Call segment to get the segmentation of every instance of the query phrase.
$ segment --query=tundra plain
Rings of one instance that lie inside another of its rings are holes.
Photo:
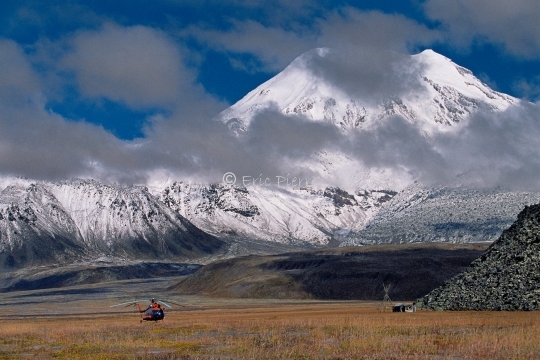
[[[381,307],[381,302],[365,301],[280,300],[262,299],[224,299],[164,292],[179,278],[160,278],[145,280],[132,280],[54,289],[0,293],[0,359],[531,359],[540,358],[540,312],[450,312],[418,311],[414,313],[393,313]],[[164,320],[156,323],[140,322],[140,317],[133,307],[110,307],[110,305],[135,299],[145,299],[151,297],[180,303],[167,312]]]

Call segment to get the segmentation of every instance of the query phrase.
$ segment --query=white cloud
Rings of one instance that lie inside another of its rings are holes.
[[[46,84],[42,83],[40,76],[34,69],[20,46],[10,41],[0,40],[0,102],[0,174],[23,176],[34,178],[60,179],[75,176],[89,176],[94,169],[92,164],[102,163],[110,169],[127,161],[115,163],[114,158],[123,151],[123,143],[101,128],[82,122],[67,122],[62,117],[44,110],[46,99],[42,89]]]
[[[533,102],[535,98],[538,101],[540,101],[540,75],[539,75],[529,79],[521,79],[517,81],[513,84],[513,89],[525,99]]]
[[[26,60],[23,49],[13,41],[5,40],[0,39],[0,102],[6,103],[23,102],[27,101],[27,97],[34,97],[39,95],[39,91],[40,85],[39,78],[35,75],[31,66]]]
[[[69,39],[70,51],[62,58],[61,65],[74,73],[80,90],[83,95],[92,98],[106,97],[114,101],[122,102],[134,108],[153,106],[164,106],[169,107],[184,95],[185,88],[191,86],[195,79],[192,73],[185,70],[178,46],[161,31],[142,26],[122,27],[112,24],[108,24],[98,31],[82,31]]]
[[[286,117],[276,111],[260,113],[244,138],[232,137],[226,126],[212,119],[225,105],[206,93],[196,81],[196,71],[185,65],[186,49],[162,31],[142,26],[124,27],[108,24],[98,30],[80,31],[55,41],[40,41],[33,59],[47,65],[45,71],[37,72],[21,47],[12,41],[0,41],[0,172],[36,178],[59,179],[80,176],[90,176],[103,180],[126,182],[143,182],[155,173],[192,176],[218,181],[225,170],[256,176],[261,172],[285,171],[289,160],[296,163],[327,147],[341,151],[368,166],[392,169],[406,169],[413,175],[429,181],[452,181],[455,173],[473,172],[476,184],[538,186],[537,175],[539,171],[537,135],[540,131],[538,108],[525,106],[502,114],[498,119],[474,118],[458,137],[426,139],[421,132],[395,117],[380,127],[357,135],[353,140],[345,139],[334,127]],[[402,78],[398,87],[394,85],[393,60],[383,56],[390,50],[405,52],[441,39],[439,33],[403,16],[361,11],[349,8],[315,19],[311,27],[299,25],[302,31],[293,32],[276,25],[265,25],[252,21],[236,22],[231,30],[222,32],[192,27],[180,35],[193,36],[217,50],[254,54],[263,64],[262,71],[278,71],[301,53],[314,47],[329,46],[349,55],[342,59],[328,59],[335,66],[331,69],[311,63],[318,75],[338,84],[353,96],[379,97],[390,89],[396,94],[416,85],[408,77]],[[49,96],[59,96],[48,91],[52,87],[59,89],[66,84],[75,85],[87,99],[107,98],[134,108],[156,107],[168,110],[152,119],[144,140],[124,143],[100,127],[86,123],[69,121],[44,109]],[[473,25],[476,35],[489,32],[490,23],[479,21]],[[488,35],[508,42],[524,30],[517,29],[514,34],[499,35],[495,30]],[[443,5],[431,0],[428,5],[434,18]],[[453,20],[451,28],[460,24],[450,10],[445,19]],[[522,84],[532,87],[535,83],[530,80]],[[69,71],[74,77],[65,77],[65,71]],[[514,43],[516,53],[522,48]],[[456,33],[468,28],[464,24]]]
[[[192,27],[181,34],[185,36],[193,36],[200,41],[218,50],[253,54],[262,62],[263,66],[259,71],[278,71],[282,69],[303,52],[317,47],[378,49],[402,51],[406,53],[413,50],[420,45],[425,45],[438,40],[441,36],[437,32],[401,15],[391,15],[378,12],[364,12],[351,8],[347,8],[339,11],[329,13],[325,18],[316,18],[309,27],[302,25],[298,25],[294,32],[287,30],[280,26],[265,26],[255,21],[235,21],[232,29],[227,31],[208,30],[203,28]]]
[[[35,53],[26,54],[20,46],[11,41],[0,40],[0,154],[0,175],[15,175],[38,179],[60,179],[74,177],[91,177],[106,181],[143,183],[149,175],[159,169],[167,169],[174,173],[201,170],[180,152],[184,148],[191,155],[202,149],[211,135],[204,132],[215,121],[211,120],[225,105],[204,92],[203,88],[194,82],[195,72],[184,66],[178,47],[158,31],[142,27],[126,28],[110,25],[99,31],[87,31],[53,42],[44,40],[37,44]],[[102,128],[82,121],[73,121],[47,110],[48,96],[62,97],[61,87],[74,80],[86,97],[103,97],[122,102],[135,109],[145,106],[159,107],[166,113],[151,120],[151,124],[146,130],[147,138],[131,142],[121,141]],[[66,67],[75,73],[75,79],[65,76]],[[66,55],[65,44],[74,45]],[[196,147],[192,139],[199,139],[202,143]],[[126,47],[115,52],[115,46],[121,47],[121,43]],[[31,61],[35,61],[39,72]],[[63,59],[59,65],[56,59]]]
[[[427,0],[424,4],[425,12],[431,19],[441,21],[448,31],[451,40],[461,46],[468,46],[473,40],[482,41],[487,41],[503,45],[507,51],[515,55],[531,58],[540,58],[540,5],[537,0],[454,0],[450,1],[444,0]]]
[[[321,32],[319,39],[320,45],[336,48],[346,48],[355,47],[359,49],[366,48],[373,48],[383,50],[392,50],[405,53],[414,52],[419,45],[428,45],[440,39],[439,33],[424,26],[411,19],[399,14],[386,14],[376,11],[365,12],[352,8],[347,8],[338,12],[333,13],[325,19],[319,21]]]
[[[522,102],[495,116],[488,114],[478,114],[472,117],[467,127],[462,128],[460,132],[451,136],[441,136],[437,141],[437,148],[444,156],[447,168],[447,175],[465,174],[469,181],[479,187],[504,186],[511,188],[532,189],[538,190],[540,186],[538,175],[540,171],[540,107],[526,102]]]
[[[216,50],[221,51],[227,51],[237,53],[247,53],[252,54],[261,60],[264,67],[256,70],[259,71],[278,71],[282,69],[296,57],[300,54],[316,46],[316,37],[311,33],[301,34],[284,30],[279,27],[267,27],[255,21],[248,20],[243,22],[237,21],[234,22],[234,28],[229,31],[223,31],[204,29],[197,27],[191,27],[181,33],[185,36],[194,36],[197,40],[205,43]]]

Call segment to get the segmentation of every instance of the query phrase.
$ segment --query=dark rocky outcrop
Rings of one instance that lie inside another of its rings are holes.
[[[457,275],[444,285],[432,291],[424,297],[424,305],[433,309],[456,310],[540,310],[540,204],[526,207],[519,215],[516,222],[509,228],[487,249],[485,253],[475,260],[467,270]]]

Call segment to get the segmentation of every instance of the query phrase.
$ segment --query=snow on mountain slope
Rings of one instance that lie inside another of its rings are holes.
[[[300,56],[281,72],[249,93],[242,99],[221,113],[220,117],[235,132],[246,131],[251,121],[261,110],[275,107],[282,113],[287,115],[302,115],[313,120],[330,122],[343,129],[361,128],[390,116],[401,115],[411,122],[420,123],[423,129],[428,132],[463,121],[469,115],[483,108],[488,111],[502,111],[518,101],[510,96],[494,91],[474,76],[472,72],[454,63],[449,59],[431,50],[426,50],[419,54],[410,56],[397,56],[393,66],[393,72],[388,74],[390,81],[397,85],[401,81],[400,77],[407,73],[416,83],[408,91],[397,93],[390,92],[385,96],[376,99],[362,98],[337,84],[330,82],[313,69],[314,58],[325,66],[333,66],[332,58],[343,56],[332,49],[315,49]]]
[[[421,76],[425,85],[429,90],[429,96],[421,99],[410,98],[406,99],[413,112],[426,122],[434,121],[444,125],[449,125],[465,120],[467,116],[483,108],[492,112],[500,112],[505,110],[519,100],[505,94],[494,91],[474,76],[471,71],[454,63],[449,59],[431,50],[426,50],[419,54],[412,56],[412,58],[425,66]],[[414,100],[419,100],[420,105],[416,105]]]
[[[254,186],[244,187],[216,184],[198,184],[175,182],[158,193],[152,194],[143,186],[128,187],[102,184],[92,180],[71,180],[53,183],[43,182],[16,183],[5,188],[0,194],[0,266],[15,267],[52,262],[64,263],[77,260],[95,259],[103,256],[122,259],[191,258],[210,255],[221,248],[222,242],[208,233],[227,239],[233,243],[237,240],[262,241],[292,245],[311,246],[337,244],[352,231],[359,231],[383,203],[395,194],[390,191],[364,191],[351,194],[338,188],[313,189]]]
[[[361,192],[350,194],[338,188],[327,188],[323,190],[316,190],[307,188],[289,189],[276,187],[254,186],[244,187],[216,184],[207,185],[176,182],[163,190],[160,196],[163,202],[202,229],[218,236],[230,236],[288,243],[308,243],[314,245],[327,245],[332,239],[337,240],[346,235],[352,230],[360,230],[381,204],[390,199],[393,193],[383,191]]]
[[[499,235],[515,221],[518,214],[527,205],[537,204],[540,200],[540,192],[526,192],[497,189],[488,190],[482,189],[450,188],[427,188],[417,184],[412,184],[395,196],[381,207],[379,212],[367,223],[364,229],[350,236],[341,246],[389,243],[432,242],[452,242],[456,243],[490,241],[494,241]]]
[[[0,254],[1,266],[14,267],[27,264],[37,264],[54,260],[61,262],[109,256],[130,259],[194,258],[208,255],[219,249],[224,244],[219,240],[203,232],[177,213],[159,201],[143,187],[131,187],[109,186],[90,180],[74,180],[57,183],[37,182],[26,187],[19,185],[6,187],[0,194]]]
[[[76,225],[52,194],[41,186],[33,184],[27,187],[19,185],[8,186],[0,192],[0,267],[17,267],[23,264],[36,264],[61,262],[69,258],[81,258],[87,254],[82,237]]]

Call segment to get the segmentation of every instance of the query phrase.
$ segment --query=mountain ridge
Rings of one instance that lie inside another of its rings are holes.
[[[250,254],[268,254],[300,249],[310,249],[324,247],[389,243],[444,242],[462,243],[494,240],[513,221],[523,206],[538,202],[540,193],[440,188],[429,189],[417,185],[398,192],[387,190],[360,190],[352,194],[338,187],[286,189],[178,182],[151,192],[144,186],[127,187],[102,184],[94,180],[72,180],[53,183],[41,182],[8,186],[0,192],[0,267],[12,269],[50,263],[64,264],[104,259],[121,262],[139,260],[187,260],[205,263],[212,260]]]
[[[224,246],[223,242],[197,228],[184,218],[161,203],[143,187],[118,187],[101,184],[93,180],[71,180],[57,183],[37,182],[25,187],[20,185],[8,186],[0,192],[0,267],[14,268],[53,262],[61,264],[106,256],[124,259],[191,259],[211,254]]]

